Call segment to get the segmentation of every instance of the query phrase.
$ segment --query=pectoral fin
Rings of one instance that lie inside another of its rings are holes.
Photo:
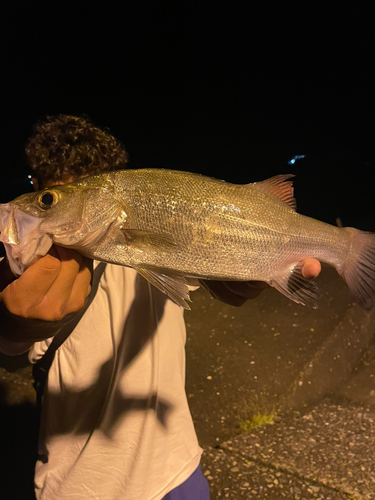
[[[179,246],[172,236],[168,234],[164,233],[156,233],[151,231],[135,229],[122,229],[126,244],[131,246],[140,248],[147,246],[147,247],[151,246],[155,248],[155,250],[168,251],[175,250]]]
[[[290,268],[280,276],[277,276],[268,283],[280,292],[295,302],[304,305],[310,306],[316,309],[317,308],[318,290],[317,284],[310,279],[303,278],[302,271],[303,263],[297,263],[294,267]]]
[[[169,272],[164,272],[158,269],[140,268],[136,268],[136,271],[140,274],[153,285],[168,296],[174,302],[184,308],[190,310],[190,307],[186,301],[190,301],[189,291],[187,283],[184,276]]]

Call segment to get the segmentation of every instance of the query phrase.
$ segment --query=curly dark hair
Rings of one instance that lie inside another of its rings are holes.
[[[125,168],[128,158],[124,146],[106,130],[96,127],[85,117],[81,117],[65,115],[48,116],[46,121],[36,124],[32,135],[26,145],[25,149],[29,164],[35,176],[39,181],[46,182],[50,180],[62,180],[71,176],[78,177]]]

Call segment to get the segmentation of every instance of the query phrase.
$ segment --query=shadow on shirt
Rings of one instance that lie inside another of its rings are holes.
[[[48,392],[43,400],[42,422],[54,420],[53,431],[51,425],[41,425],[41,442],[53,435],[70,434],[90,434],[100,427],[101,431],[110,438],[119,421],[126,412],[142,410],[147,411],[155,411],[158,420],[163,426],[167,426],[167,416],[172,404],[159,398],[158,392],[151,390],[149,396],[129,397],[123,395],[119,387],[119,381],[124,371],[138,355],[149,341],[154,337],[157,327],[163,316],[167,297],[138,274],[135,281],[135,297],[126,318],[120,342],[117,349],[117,353],[102,365],[96,382],[82,391],[63,388],[59,393]],[[47,450],[38,450],[43,456]],[[53,413],[49,414],[49,408],[53,408]],[[56,415],[61,415],[57,422]],[[87,406],[82,402],[87,401]]]
[[[163,316],[167,297],[138,274],[135,283],[135,296],[124,325],[120,343],[117,350],[118,354],[102,365],[96,383],[82,391],[65,390],[61,393],[48,393],[43,404],[44,419],[50,422],[54,418],[54,434],[90,434],[99,428],[110,438],[118,422],[126,412],[142,410],[147,411],[155,411],[157,418],[161,425],[166,426],[168,413],[171,409],[171,404],[159,398],[157,392],[152,392],[146,397],[124,397],[117,385],[118,381],[113,376],[114,372],[119,377],[156,333],[156,328]],[[2,428],[0,430],[0,497],[9,500],[35,500],[33,488],[34,467],[37,456],[38,416],[36,407],[30,403],[11,406],[7,404],[0,384],[0,407]],[[46,461],[46,450],[39,449],[39,459]],[[43,442],[47,436],[43,434],[46,428],[42,423],[40,434],[42,438],[39,442]],[[54,416],[48,414],[48,405],[53,407],[55,412]],[[102,409],[108,404],[104,422]],[[11,359],[13,372],[15,358]],[[56,421],[56,414],[62,417]],[[84,400],[88,402],[85,408]]]

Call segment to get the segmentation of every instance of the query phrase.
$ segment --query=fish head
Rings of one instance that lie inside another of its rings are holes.
[[[11,269],[14,274],[19,275],[42,256],[46,254],[54,243],[63,246],[81,250],[84,254],[84,249],[97,240],[104,234],[108,227],[118,215],[119,209],[113,196],[113,184],[103,175],[88,177],[70,184],[47,188],[39,192],[23,194],[11,202],[0,205],[0,240],[4,244]]]
[[[21,275],[26,268],[48,252],[52,244],[52,238],[48,235],[39,231],[39,228],[41,220],[20,210],[12,203],[0,204],[0,240],[4,245],[11,270],[16,276]]]

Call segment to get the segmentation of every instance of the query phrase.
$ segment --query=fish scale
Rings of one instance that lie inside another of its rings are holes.
[[[11,267],[16,274],[20,274],[48,250],[53,243],[73,248],[89,258],[132,267],[181,306],[188,308],[188,280],[192,277],[212,280],[265,281],[296,302],[316,306],[317,285],[302,276],[302,264],[308,258],[314,258],[334,266],[347,282],[356,301],[366,309],[372,307],[375,295],[375,235],[351,228],[339,228],[299,214],[295,210],[291,175],[280,175],[257,183],[238,185],[196,174],[163,169],[142,169],[117,171],[84,178],[71,184],[47,189],[38,193],[28,193],[0,207],[0,239],[4,242]]]
[[[148,170],[136,172],[141,178],[135,191],[142,194],[127,200],[133,214],[128,220],[129,227],[153,231],[156,226],[161,233],[171,234],[176,241],[185,247],[177,252],[158,252],[145,256],[143,251],[134,251],[132,265],[148,265],[180,270],[184,273],[194,276],[249,280],[269,280],[274,264],[285,265],[290,258],[295,262],[295,257],[301,250],[292,239],[292,231],[296,221],[295,212],[282,202],[275,211],[276,200],[261,192],[257,193],[257,184],[246,186],[233,185],[201,176],[189,176],[190,182],[184,191],[176,189],[181,177],[177,172],[172,182],[173,189],[163,190],[163,186],[173,174],[165,175],[167,171],[161,171],[159,177],[155,176],[153,184],[142,182],[142,178],[156,173]],[[127,196],[126,191],[121,185],[122,177],[115,181],[118,199],[125,200]],[[307,247],[311,246],[316,232],[323,241],[322,229],[310,228]],[[323,244],[328,247],[333,240],[331,226],[323,225],[330,228]],[[313,226],[323,224],[311,219],[304,218],[303,224]],[[318,245],[319,258],[323,258],[328,249]],[[125,180],[136,185],[137,179]],[[228,215],[227,205],[234,207]],[[202,190],[206,205],[202,206]],[[212,255],[212,246],[215,250],[215,259]],[[154,213],[154,217],[149,219],[149,213]],[[300,230],[295,236],[300,237]]]

